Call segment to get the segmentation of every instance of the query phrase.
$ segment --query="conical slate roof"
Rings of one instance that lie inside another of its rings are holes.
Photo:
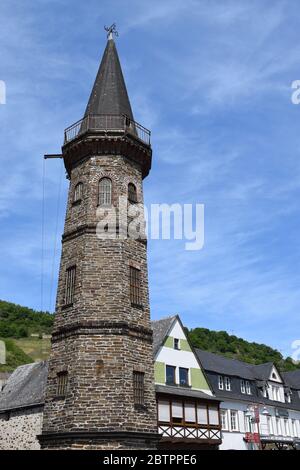
[[[89,100],[85,113],[85,117],[88,114],[121,115],[124,114],[133,120],[133,115],[119,59],[114,40],[110,38],[107,43],[98,72],[96,78]]]

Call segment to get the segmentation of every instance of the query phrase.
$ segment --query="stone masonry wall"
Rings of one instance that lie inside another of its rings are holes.
[[[132,239],[103,240],[96,236],[99,179],[109,177],[112,182],[112,204],[117,207],[119,196],[128,197],[128,183],[133,183],[137,189],[138,202],[143,202],[141,169],[134,163],[118,155],[92,156],[72,170],[62,249],[53,340],[49,369],[44,416],[43,433],[96,432],[106,433],[117,432],[157,434],[152,345],[148,290],[146,242]],[[89,448],[151,448],[152,444],[132,435],[132,440],[110,441],[83,443],[78,441],[68,442],[44,441],[43,448],[67,448],[85,445]],[[139,268],[141,276],[141,307],[132,306],[130,299],[130,265]],[[145,372],[145,407],[134,406],[133,391],[133,371]],[[76,264],[75,294],[73,304],[65,307],[65,293],[66,269]],[[57,374],[63,371],[68,371],[68,389],[65,398],[56,398]],[[83,195],[81,203],[73,204],[75,186],[79,182],[83,182]]]
[[[9,415],[5,414],[0,414],[0,450],[40,450],[40,445],[36,436],[41,433],[43,417],[43,407],[33,408],[9,412]]]

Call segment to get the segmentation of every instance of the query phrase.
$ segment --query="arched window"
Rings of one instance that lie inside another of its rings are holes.
[[[128,188],[128,201],[132,203],[137,203],[137,191],[135,185],[133,183],[129,183]]]
[[[112,202],[112,184],[110,179],[106,177],[105,177],[100,180],[99,185],[99,202],[98,200],[99,205],[110,205]]]
[[[75,187],[74,196],[74,198],[73,202],[77,202],[81,201],[82,197],[83,185],[83,183],[79,182]]]

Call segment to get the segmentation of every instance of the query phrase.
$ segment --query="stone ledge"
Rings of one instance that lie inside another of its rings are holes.
[[[57,330],[52,333],[52,342],[58,341],[68,336],[80,335],[99,334],[123,335],[134,336],[138,336],[142,338],[147,341],[152,343],[153,331],[149,328],[140,327],[124,322],[118,322],[96,321],[88,321],[86,322],[78,322],[69,326],[65,326]]]

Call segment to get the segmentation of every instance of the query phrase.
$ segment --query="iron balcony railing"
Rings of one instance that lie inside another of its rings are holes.
[[[148,145],[150,145],[150,140],[151,132],[140,124],[132,120],[125,115],[104,115],[100,114],[94,115],[89,114],[66,129],[64,135],[64,144],[66,144],[88,131],[93,131],[101,133],[119,133],[124,134],[129,133],[143,142]]]

